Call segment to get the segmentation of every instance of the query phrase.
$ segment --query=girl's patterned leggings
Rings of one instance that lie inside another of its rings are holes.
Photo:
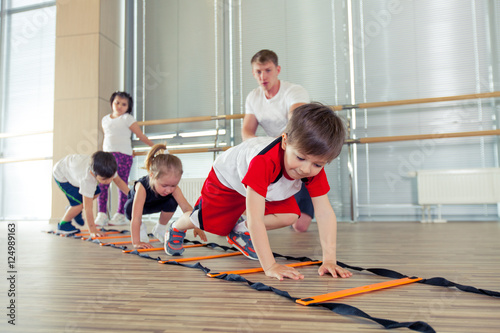
[[[118,167],[117,173],[120,178],[126,183],[128,183],[128,179],[130,172],[133,160],[133,156],[120,153],[116,152],[112,152],[112,153],[116,160]],[[98,184],[101,190],[98,200],[98,211],[101,212],[106,213],[107,211],[108,193],[109,185]],[[127,199],[127,195],[123,193],[118,189],[119,197],[119,203],[117,212],[124,215],[124,206]]]

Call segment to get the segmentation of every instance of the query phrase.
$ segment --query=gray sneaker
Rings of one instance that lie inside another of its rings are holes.
[[[168,231],[165,236],[164,250],[168,255],[175,256],[181,256],[184,251],[183,244],[186,233],[185,231],[180,231],[177,229],[172,227],[172,224],[170,224]]]
[[[258,257],[253,247],[253,244],[251,240],[249,232],[239,233],[240,232],[231,231],[229,235],[226,238],[229,243],[234,246],[248,258],[254,260],[258,260]]]

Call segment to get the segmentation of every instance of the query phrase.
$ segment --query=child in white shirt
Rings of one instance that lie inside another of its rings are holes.
[[[88,228],[92,237],[97,237],[105,235],[98,230],[94,222],[93,209],[93,200],[99,196],[100,192],[99,184],[109,184],[113,181],[126,196],[129,191],[127,184],[117,175],[117,164],[113,155],[107,152],[99,151],[90,156],[84,155],[69,155],[57,162],[53,169],[53,175],[57,184],[69,200],[70,205],[58,226],[58,232],[62,234],[73,234],[81,231],[70,223],[73,221],[81,226],[85,225],[82,216],[82,212],[84,209]]]
[[[154,143],[144,135],[132,114],[133,100],[129,93],[118,91],[112,94],[110,98],[110,102],[113,112],[102,118],[102,127],[104,132],[103,151],[112,153],[116,160],[118,165],[117,174],[127,183],[133,160],[133,153],[131,141],[132,132],[143,142],[152,147]],[[128,196],[119,191],[118,209],[112,218],[108,221],[107,210],[108,194],[109,184],[99,184],[101,192],[98,202],[98,213],[96,219],[96,224],[102,226],[107,224],[112,225],[123,225],[128,223],[124,215],[124,206]]]

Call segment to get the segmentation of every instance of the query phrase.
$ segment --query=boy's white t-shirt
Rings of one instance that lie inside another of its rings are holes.
[[[262,154],[263,150],[277,144],[280,145],[280,143],[276,143],[277,139],[270,137],[255,137],[244,141],[236,146],[234,146],[218,156],[213,165],[213,169],[219,180],[223,185],[238,192],[241,195],[246,197],[246,187],[242,181],[246,176],[253,158],[258,155]],[[296,194],[300,189],[302,184],[301,180],[288,179],[285,177],[280,177],[278,181],[273,182],[267,189],[266,198],[267,201],[282,201]],[[279,165],[281,161],[274,161]],[[263,174],[266,170],[261,170]]]
[[[87,155],[76,155],[69,155],[57,162],[53,169],[53,175],[56,180],[61,183],[69,182],[72,185],[79,188],[79,193],[85,197],[93,198],[99,181],[90,173],[91,169],[91,157]],[[117,174],[114,174],[113,179]]]
[[[254,114],[259,124],[264,130],[268,136],[273,137],[281,136],[288,122],[288,114],[291,106],[297,103],[309,103],[310,101],[308,93],[302,86],[284,81],[280,81],[280,87],[278,93],[270,99],[267,99],[263,88],[259,86],[249,93],[246,98],[245,111],[246,114]]]
[[[324,170],[321,170],[319,174],[313,177],[301,179],[293,179],[287,175],[283,165],[284,161],[284,152],[281,146],[282,138],[260,137],[255,137],[244,141],[240,144],[229,149],[218,156],[213,165],[213,169],[219,181],[228,188],[234,190],[246,198],[247,185],[251,184],[251,187],[258,193],[266,198],[266,201],[281,201],[293,196],[300,190],[303,183],[305,184],[312,197],[319,196],[326,194],[330,189]]]
[[[133,155],[131,140],[132,131],[130,129],[131,125],[136,122],[135,118],[129,113],[126,113],[116,118],[111,118],[111,114],[105,116],[102,120],[102,127],[104,132],[103,151],[108,152],[117,152],[128,155]]]

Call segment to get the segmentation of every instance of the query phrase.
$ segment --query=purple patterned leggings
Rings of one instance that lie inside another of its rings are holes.
[[[116,152],[112,152],[112,153],[116,160],[118,167],[117,173],[120,178],[127,184],[133,160],[133,156],[120,153]],[[98,184],[101,190],[98,200],[98,211],[101,212],[106,213],[107,209],[108,193],[109,185]],[[127,199],[127,195],[118,190],[119,198],[118,213],[124,214],[124,206]]]

